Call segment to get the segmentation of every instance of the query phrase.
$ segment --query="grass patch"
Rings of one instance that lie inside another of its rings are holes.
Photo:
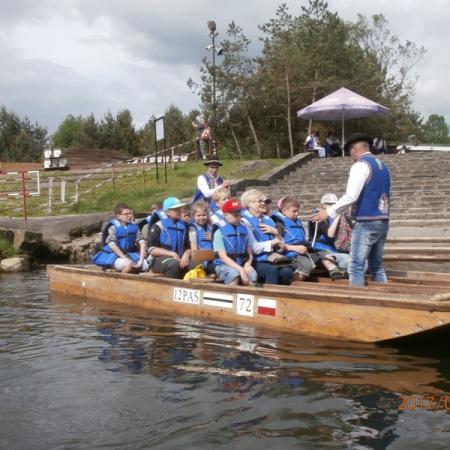
[[[1,238],[0,239],[0,259],[12,257],[17,255],[18,253],[11,242],[8,240]]]
[[[95,212],[111,211],[117,203],[126,202],[133,210],[141,212],[148,211],[152,204],[169,196],[175,196],[181,198],[189,198],[193,196],[198,175],[206,171],[202,161],[178,163],[173,169],[169,163],[167,167],[167,185],[165,182],[164,167],[159,166],[159,183],[156,179],[156,172],[154,168],[146,170],[144,179],[141,167],[135,166],[116,171],[115,190],[110,182],[88,194],[83,193],[89,189],[111,177],[111,170],[101,173],[81,182],[79,188],[80,195],[78,203],[73,203],[72,198],[75,193],[75,180],[79,177],[75,174],[68,172],[41,172],[41,195],[37,197],[27,197],[28,217]],[[284,162],[284,160],[272,159],[267,161],[269,166],[263,169],[249,171],[242,168],[246,161],[234,160],[224,160],[219,174],[225,179],[256,178]],[[0,205],[0,215],[22,217],[22,198],[16,198]],[[51,176],[54,180],[54,187],[52,209],[50,213],[48,205],[48,180]],[[66,181],[66,202],[62,203],[60,199],[61,195],[60,188],[62,178]]]

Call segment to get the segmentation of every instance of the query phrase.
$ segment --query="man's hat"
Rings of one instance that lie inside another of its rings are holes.
[[[237,213],[241,211],[243,209],[241,203],[236,199],[230,199],[225,202],[222,208],[223,213]]]
[[[214,158],[208,158],[204,163],[205,166],[208,166],[212,164],[220,166],[222,166],[222,164],[218,159]]]
[[[327,193],[323,195],[320,201],[321,204],[333,204],[337,203],[338,199],[338,198],[335,194],[331,193]]]
[[[344,146],[344,150],[348,152],[350,147],[355,143],[358,142],[366,142],[371,146],[373,142],[373,140],[371,137],[361,133],[354,133],[350,135],[348,140],[347,141]]]
[[[180,208],[187,205],[187,203],[181,203],[179,199],[175,197],[169,197],[165,199],[163,203],[163,210],[166,211],[169,209],[175,209]]]

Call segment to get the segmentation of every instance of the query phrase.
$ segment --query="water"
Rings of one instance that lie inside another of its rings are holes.
[[[276,333],[247,326],[207,323],[185,317],[160,316],[146,310],[101,303],[88,303],[69,297],[49,297],[45,271],[30,274],[0,275],[0,448],[7,449],[335,449],[448,449],[450,440],[450,401],[450,358],[447,351],[430,349],[419,352],[329,341]],[[430,405],[425,396],[429,394],[444,401],[440,411],[426,410]],[[399,410],[403,399],[411,409]]]

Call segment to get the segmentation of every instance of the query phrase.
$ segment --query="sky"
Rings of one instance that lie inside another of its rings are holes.
[[[161,115],[173,103],[186,113],[199,106],[199,97],[192,93],[187,85],[188,78],[199,79],[199,69],[202,58],[208,54],[206,47],[210,42],[206,22],[211,19],[216,21],[219,38],[224,37],[228,23],[234,20],[252,41],[253,50],[257,51],[260,32],[257,27],[273,17],[280,1],[270,0],[41,0],[0,0],[0,104],[19,115],[47,127],[51,134],[68,114],[87,116],[92,113],[100,120],[108,110],[114,114],[127,107],[131,112],[137,127],[141,126],[153,115]],[[389,22],[392,33],[427,49],[427,53],[414,69],[418,77],[413,106],[425,119],[431,114],[441,114],[450,124],[450,60],[449,56],[450,32],[447,21],[450,16],[450,0],[436,0],[428,2],[419,0],[328,0],[329,8],[345,19],[355,20],[359,12],[368,17],[382,12]],[[284,0],[293,15],[299,15],[307,0]]]

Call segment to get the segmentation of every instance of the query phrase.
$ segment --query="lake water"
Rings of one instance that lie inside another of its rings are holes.
[[[75,298],[49,296],[46,275],[44,271],[28,274],[0,275],[0,449],[11,449],[329,449],[448,449],[450,445],[450,356],[447,350],[382,348],[371,345],[331,341],[271,332],[247,326],[203,322],[185,317],[155,315],[150,311],[95,302],[87,303]]]

